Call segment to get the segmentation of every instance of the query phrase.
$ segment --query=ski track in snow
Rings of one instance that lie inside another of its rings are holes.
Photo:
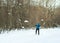
[[[7,33],[7,32],[0,34],[0,43],[60,43],[60,29],[58,28],[53,28],[55,29],[49,28],[51,29],[47,28],[49,29],[40,29],[40,35],[36,35],[35,32],[36,31],[31,29],[27,30],[11,30],[11,31]]]

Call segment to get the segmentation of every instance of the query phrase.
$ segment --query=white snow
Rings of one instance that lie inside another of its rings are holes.
[[[47,28],[49,29],[40,29],[40,35],[35,34],[35,30],[30,29],[26,30],[25,29],[23,30],[12,30],[9,32],[5,31],[7,32],[0,34],[0,43],[60,43],[60,29],[58,28],[53,28],[55,29],[51,28]]]
[[[26,20],[23,22],[27,22],[26,23],[30,21]]]

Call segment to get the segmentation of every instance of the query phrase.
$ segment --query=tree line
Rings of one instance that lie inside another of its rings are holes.
[[[55,14],[56,10],[55,12],[56,8],[55,4],[57,3],[53,3],[57,0],[40,0],[36,2],[37,1],[31,0],[0,0],[0,28],[8,29],[17,28],[27,27],[25,28],[29,27],[33,27],[38,21],[40,23],[42,27],[47,26],[45,27],[50,27],[57,22],[52,21],[56,19],[55,18],[56,12]],[[24,21],[28,21],[29,22],[24,22]]]

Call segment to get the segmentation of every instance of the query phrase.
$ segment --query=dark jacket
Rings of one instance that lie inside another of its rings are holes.
[[[40,24],[37,24],[35,25],[37,30],[38,29],[40,28]]]

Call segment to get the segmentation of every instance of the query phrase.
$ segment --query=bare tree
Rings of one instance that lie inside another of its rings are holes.
[[[53,16],[55,11],[54,11],[56,3],[56,0],[40,0],[40,4],[38,5],[42,6],[46,8],[46,12],[44,18],[45,16],[44,20],[45,19],[44,21],[47,26],[52,26],[53,20],[52,22]],[[44,11],[43,9],[42,13]],[[44,23],[43,22],[43,24],[44,24]]]

